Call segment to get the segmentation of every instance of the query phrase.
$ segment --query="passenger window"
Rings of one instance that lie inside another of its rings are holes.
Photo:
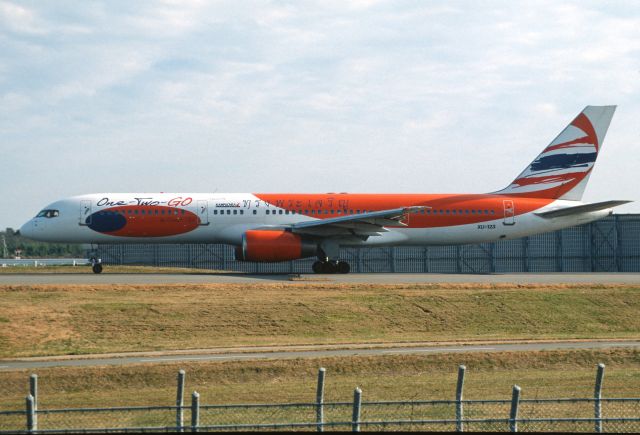
[[[311,210],[311,214],[315,214],[315,210]]]
[[[233,214],[236,215],[237,215],[238,210],[237,212],[237,210],[233,210]]]
[[[289,214],[289,210],[286,210],[285,213],[287,216]]]
[[[228,215],[232,214],[231,213],[231,210],[227,210],[226,213]]]
[[[456,214],[456,210],[454,210],[456,209],[452,210],[452,214]]]
[[[216,215],[217,215],[217,210],[213,210],[213,214]]]
[[[266,215],[269,215],[270,213],[270,211],[269,210],[265,210]]]
[[[254,209],[253,212],[254,216],[255,215],[257,214],[257,210]]]

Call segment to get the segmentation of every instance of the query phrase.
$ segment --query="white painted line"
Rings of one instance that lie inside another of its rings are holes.
[[[10,368],[10,366],[2,365],[4,366],[0,366],[0,369],[6,368]]]
[[[476,348],[468,347],[466,348],[443,348],[421,349],[414,349],[408,350],[410,349],[388,350],[382,351],[382,353],[387,353],[391,354],[398,353],[408,353],[431,352],[453,352],[476,351],[494,350],[497,348],[489,347]]]

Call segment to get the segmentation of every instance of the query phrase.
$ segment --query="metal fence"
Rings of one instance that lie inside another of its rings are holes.
[[[463,273],[552,272],[640,272],[640,214],[624,214],[611,216],[595,222],[558,231],[512,240],[473,245],[378,248],[345,248],[341,250],[341,258],[350,263],[352,272]],[[97,252],[105,263],[122,265],[135,264],[240,271],[254,273],[305,273],[311,270],[314,258],[278,263],[249,263],[235,261],[233,248],[229,246],[208,244],[166,245],[141,244],[137,245],[99,245]]]
[[[492,400],[469,400],[464,398],[463,390],[466,368],[459,366],[455,400],[395,401],[366,401],[361,390],[356,387],[352,400],[341,402],[324,402],[326,370],[319,370],[315,401],[310,403],[212,405],[202,404],[199,393],[193,391],[189,405],[184,402],[185,372],[181,370],[178,374],[175,405],[101,408],[59,409],[38,409],[37,376],[32,374],[24,410],[0,411],[0,432],[93,432],[235,430],[296,430],[319,431],[347,430],[352,431],[383,430],[456,431],[512,431],[587,432],[640,432],[640,398],[602,398],[604,364],[598,364],[593,398],[526,399],[519,386],[514,386],[511,398]]]
[[[29,266],[34,267],[59,266],[82,266],[90,264],[89,260],[85,258],[40,258],[18,259],[4,259],[0,259],[0,267],[25,267]]]

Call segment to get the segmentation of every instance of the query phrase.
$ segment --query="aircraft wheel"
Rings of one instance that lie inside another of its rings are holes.
[[[337,269],[333,262],[324,262],[322,266],[322,273],[328,274],[332,274],[336,272],[336,268]]]
[[[102,264],[99,263],[92,265],[92,269],[95,274],[97,274],[101,273],[103,269]]]
[[[313,263],[312,268],[313,272],[317,274],[323,273],[323,262],[319,261],[317,261]]]
[[[337,272],[341,274],[346,274],[350,272],[350,267],[349,263],[343,261],[339,261],[337,265]]]

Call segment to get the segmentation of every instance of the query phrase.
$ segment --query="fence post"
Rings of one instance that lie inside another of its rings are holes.
[[[177,409],[176,414],[176,426],[180,432],[183,432],[184,416],[184,412],[183,408],[184,404],[184,396],[185,374],[185,370],[179,370],[177,377],[177,388],[176,405]]]
[[[34,410],[38,411],[37,410],[38,396],[37,391],[38,393],[38,378],[37,374],[31,374],[30,379],[30,394],[33,398],[34,404]]]
[[[198,432],[199,422],[199,410],[200,412],[199,401],[200,395],[195,390],[192,394],[191,413],[191,432]]]
[[[602,432],[602,418],[601,399],[602,385],[604,373],[605,365],[600,362],[597,367],[597,372],[594,393],[594,403],[595,425],[595,432],[600,433]]]
[[[458,376],[456,392],[456,431],[460,432],[464,431],[463,421],[463,402],[462,404],[463,396],[463,389],[466,367],[465,365],[460,365],[458,369]]]
[[[27,428],[27,432],[31,433],[32,432],[37,431],[37,419],[35,411],[34,398],[31,394],[26,397],[26,406]]]
[[[352,424],[352,432],[360,432],[360,426],[361,402],[361,398],[362,392],[358,387],[354,391],[354,401],[353,405]]]
[[[518,432],[518,425],[517,421],[518,417],[518,411],[521,389],[519,386],[515,385],[513,387],[511,407],[510,416],[509,423],[510,421],[510,432]]]
[[[320,368],[318,373],[317,388],[316,396],[317,412],[317,432],[323,432],[324,414],[323,404],[324,400],[324,388],[326,369],[324,368]]]

